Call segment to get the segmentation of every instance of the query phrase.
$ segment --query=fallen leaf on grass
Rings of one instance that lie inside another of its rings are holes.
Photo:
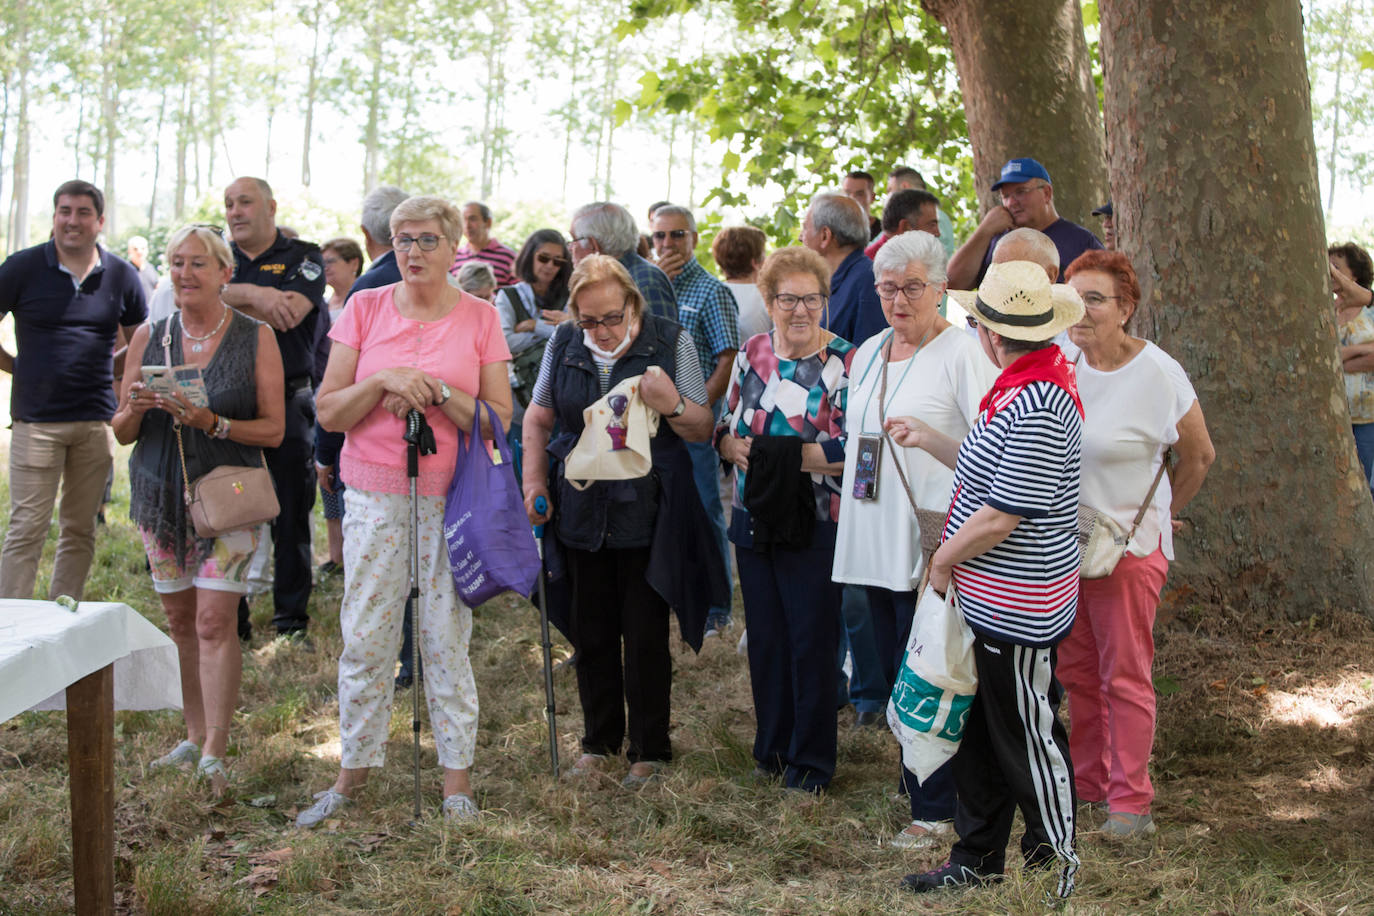
[[[349,840],[350,844],[361,847],[366,852],[370,852],[376,849],[390,838],[390,835],[385,833],[380,833],[376,834],[369,834],[364,836]]]
[[[255,896],[261,896],[271,891],[279,881],[279,868],[271,865],[258,865],[249,874],[235,882],[235,884],[246,885],[252,890]]]
[[[1215,690],[1224,691],[1227,687],[1229,682],[1225,679],[1219,679],[1210,683],[1210,687]]]
[[[283,848],[260,854],[249,859],[250,864],[259,865],[279,865],[284,864],[292,859],[294,855],[294,851],[292,847],[283,847]]]
[[[1261,696],[1267,692],[1267,685],[1261,684],[1261,685],[1254,687],[1251,692],[1256,696]]]
[[[651,860],[647,863],[653,871],[665,878],[672,878],[672,873],[668,864],[660,860]]]

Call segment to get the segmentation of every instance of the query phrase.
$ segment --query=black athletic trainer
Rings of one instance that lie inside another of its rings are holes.
[[[998,882],[1005,876],[1000,872],[986,872],[969,866],[957,865],[948,861],[941,866],[929,872],[909,874],[901,882],[902,888],[917,893],[921,893],[944,889],[958,889],[984,886]]]

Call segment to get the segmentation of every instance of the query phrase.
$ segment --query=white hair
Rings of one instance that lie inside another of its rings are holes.
[[[1038,264],[1048,271],[1052,269],[1057,277],[1060,266],[1060,255],[1055,243],[1046,234],[1028,227],[1021,227],[1010,231],[1000,239],[993,254],[992,263],[1001,263],[1014,260],[1023,260]]]
[[[602,253],[617,259],[637,248],[639,233],[634,218],[623,206],[609,202],[594,202],[580,207],[573,215],[570,225],[574,235],[580,237],[589,237],[596,240]]]
[[[944,247],[936,236],[924,231],[912,230],[889,239],[874,256],[873,269],[875,275],[890,272],[903,273],[912,262],[919,262],[925,267],[927,279],[931,283],[947,281],[947,260]]]
[[[398,204],[412,196],[396,186],[385,185],[375,188],[365,196],[362,205],[361,225],[376,244],[387,244],[391,238],[390,221],[391,215]]]
[[[818,231],[828,227],[840,245],[850,247],[866,245],[869,240],[870,227],[862,207],[841,192],[824,192],[814,197],[809,207],[813,230]]]

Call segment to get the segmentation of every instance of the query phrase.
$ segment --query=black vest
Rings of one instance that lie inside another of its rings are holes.
[[[654,469],[644,478],[622,481],[598,481],[580,492],[564,480],[563,461],[572,450],[584,428],[583,411],[602,397],[597,365],[584,343],[581,330],[568,323],[558,330],[549,346],[553,349],[551,387],[559,435],[549,444],[558,538],[564,546],[582,550],[641,548],[650,545],[659,508],[660,469],[674,452],[685,452],[685,447],[664,417],[650,443]],[[645,312],[638,335],[613,366],[608,390],[626,378],[642,375],[649,366],[659,366],[671,378],[676,378],[677,342],[681,325]]]

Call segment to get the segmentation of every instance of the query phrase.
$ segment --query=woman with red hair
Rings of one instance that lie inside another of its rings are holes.
[[[1174,519],[1200,488],[1215,455],[1199,402],[1182,366],[1152,342],[1129,334],[1127,328],[1140,299],[1140,287],[1130,261],[1117,251],[1093,250],[1080,255],[1068,268],[1065,277],[1085,302],[1085,316],[1068,331],[1067,357],[1076,362],[1077,383],[1084,410],[1080,501],[1135,532],[1111,575],[1080,581],[1078,614],[1072,632],[1059,646],[1058,677],[1067,691],[1071,723],[1070,746],[1079,800],[1107,813],[1102,833],[1121,838],[1147,835],[1155,829],[1150,813],[1153,791],[1147,770],[1155,728],[1155,698],[1151,673],[1154,651],[1152,629],[1173,548]],[[1170,448],[1176,456],[1171,475],[1162,471]]]

